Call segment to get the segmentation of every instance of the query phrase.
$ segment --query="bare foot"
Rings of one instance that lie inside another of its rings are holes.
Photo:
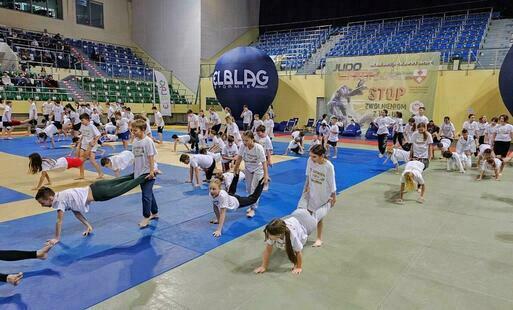
[[[150,218],[145,218],[138,223],[140,224],[138,224],[140,229],[143,229],[148,227],[149,226]]]
[[[253,218],[255,215],[255,211],[252,209],[248,209],[247,213],[246,214],[247,217],[249,218]]]
[[[103,179],[104,177],[104,175],[102,174],[100,175],[95,179]]]
[[[83,180],[86,178],[84,177],[79,177],[77,178],[73,179],[75,180]]]
[[[319,239],[317,239],[312,246],[313,247],[321,247],[323,243],[323,241]]]
[[[417,202],[422,204],[423,202],[424,204],[424,198],[423,197],[419,197],[417,200]]]
[[[54,244],[46,243],[44,247],[38,250],[36,255],[38,259],[44,260],[47,259],[48,255],[48,252],[53,248]]]
[[[9,275],[7,277],[7,283],[9,283],[15,286],[17,286],[21,281],[23,277],[23,273],[19,272],[21,273]]]

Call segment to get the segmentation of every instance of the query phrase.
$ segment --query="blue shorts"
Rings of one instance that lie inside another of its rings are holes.
[[[120,133],[117,135],[120,140],[124,141],[128,141],[130,138],[130,131],[125,131],[127,132]]]

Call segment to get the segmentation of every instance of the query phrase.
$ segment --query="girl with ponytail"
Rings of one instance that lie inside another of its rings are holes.
[[[411,159],[419,161],[424,164],[424,169],[428,168],[432,153],[431,149],[432,149],[433,140],[432,136],[428,131],[427,133],[426,124],[421,123],[417,125],[417,131],[412,134],[410,143],[412,143],[411,152]]]
[[[401,177],[400,196],[396,201],[398,203],[403,203],[403,198],[404,192],[414,191],[415,189],[419,189],[420,193],[420,196],[417,200],[417,202],[422,203],[424,202],[425,186],[424,180],[422,174],[425,166],[421,161],[414,160],[407,163]]]

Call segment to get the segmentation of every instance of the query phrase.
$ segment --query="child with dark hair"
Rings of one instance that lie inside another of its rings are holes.
[[[48,174],[49,171],[61,171],[72,168],[80,168],[80,177],[83,178],[84,176],[84,172],[83,159],[76,157],[62,157],[55,159],[48,158],[44,158],[38,153],[33,153],[29,155],[29,171],[32,175],[41,172],[41,176],[37,185],[33,190],[37,190],[42,186],[45,179],[47,179],[47,185],[51,185],[51,181]]]
[[[205,172],[206,180],[208,182],[210,182],[216,166],[216,162],[213,156],[206,154],[193,154],[195,155],[182,154],[179,160],[183,163],[190,166],[190,176],[189,181],[196,187],[201,186],[200,179],[200,168]]]
[[[221,151],[223,172],[224,171],[225,172],[231,170],[231,166],[234,162],[236,158],[239,151],[239,149],[236,143],[235,144],[235,139],[232,135],[228,136],[227,141]]]
[[[96,161],[96,153],[99,146],[97,142],[101,135],[98,129],[91,123],[89,115],[86,112],[80,115],[81,124],[80,131],[81,137],[78,148],[80,151],[79,157],[84,161],[88,159],[98,173],[98,179],[102,179],[104,175],[100,167]],[[83,178],[83,176],[80,177]]]
[[[477,178],[478,181],[483,179],[484,176],[489,175],[494,176],[495,180],[499,181],[499,179],[502,174],[502,172],[504,168],[504,162],[499,158],[488,158],[483,164],[480,168],[480,173]]]
[[[61,238],[62,227],[62,223],[65,211],[72,211],[77,219],[86,227],[83,236],[87,236],[94,230],[83,214],[89,212],[89,206],[92,202],[99,201],[106,201],[124,194],[146,181],[148,174],[143,174],[135,178],[134,174],[123,177],[109,180],[103,180],[93,183],[87,187],[68,189],[57,193],[48,187],[41,187],[36,194],[35,199],[44,207],[52,208],[57,210],[57,219],[54,238],[47,241],[53,245],[59,242]]]
[[[456,152],[446,151],[445,150],[442,154],[443,157],[447,159],[447,171],[450,171],[459,170],[460,173],[465,173],[465,168],[470,169],[471,167],[471,158],[469,157],[463,153],[460,154]]]

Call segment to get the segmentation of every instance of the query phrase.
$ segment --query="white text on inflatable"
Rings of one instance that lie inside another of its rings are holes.
[[[265,70],[259,70],[256,74],[252,71],[247,69],[241,70],[234,69],[233,72],[230,70],[224,70],[222,71],[218,70],[214,71],[213,76],[213,84],[215,88],[219,87],[220,88],[267,88],[269,78]]]

